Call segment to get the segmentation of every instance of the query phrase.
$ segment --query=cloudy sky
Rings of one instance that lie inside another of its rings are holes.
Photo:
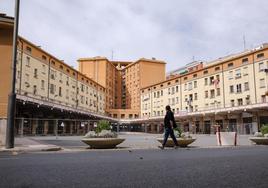
[[[245,36],[246,42],[246,47],[250,48],[268,41],[268,0],[164,0],[141,0],[137,1],[133,0],[21,0],[20,21],[19,34],[29,40],[71,65],[77,67],[76,60],[81,57],[104,56],[111,60],[113,50],[113,60],[121,60],[134,61],[142,57],[149,58],[153,57],[163,60],[167,62],[167,71],[172,70],[191,62],[193,59],[207,61],[212,60],[232,53],[241,52],[244,48],[243,35]],[[14,0],[0,0],[0,12],[12,16],[14,13]]]

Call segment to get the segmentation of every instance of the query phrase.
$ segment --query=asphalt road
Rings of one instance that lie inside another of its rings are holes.
[[[87,187],[207,187],[263,187],[268,188],[268,147],[262,146],[246,146],[237,148],[201,149],[195,149],[135,150],[131,151],[125,150],[109,151],[91,151],[71,153],[61,152],[55,153],[37,153],[14,154],[0,153],[0,188],[17,187]]]

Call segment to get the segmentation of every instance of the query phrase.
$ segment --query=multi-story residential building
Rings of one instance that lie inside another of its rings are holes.
[[[264,44],[257,48],[216,60],[208,63],[201,68],[194,71],[189,71],[171,78],[163,82],[156,83],[141,89],[141,117],[146,119],[161,120],[164,114],[165,106],[169,104],[174,112],[179,123],[184,130],[197,132],[208,133],[214,131],[213,126],[219,124],[223,130],[236,130],[240,133],[247,134],[257,131],[261,125],[268,122],[268,112],[265,110],[268,106],[267,100],[268,82],[267,64],[268,66],[268,45]]]
[[[127,118],[131,119],[140,117],[140,88],[144,87],[153,83],[165,80],[165,62],[154,59],[148,59],[142,58],[135,62],[110,61],[104,57],[95,57],[93,58],[82,58],[78,60],[79,64],[79,71],[84,74],[88,76],[105,87],[106,89],[106,111],[108,115],[117,118]]]
[[[83,134],[93,125],[89,123],[89,120],[95,121],[99,119],[107,119],[114,121],[112,118],[105,116],[106,90],[103,86],[79,72],[54,56],[48,53],[40,47],[19,36],[17,43],[16,80],[15,79],[16,99],[16,133],[34,134],[39,130],[41,134],[57,134],[59,128],[61,133],[68,134]],[[11,88],[12,81],[11,77],[12,63],[12,49],[13,29],[14,19],[1,14],[0,17],[0,31],[1,35],[0,42],[0,76],[1,80],[0,101],[0,144],[4,143],[5,139],[8,98]],[[81,126],[82,121],[86,121],[85,126]]]

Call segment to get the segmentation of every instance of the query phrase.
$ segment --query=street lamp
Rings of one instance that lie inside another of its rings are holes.
[[[17,51],[17,42],[18,36],[19,10],[20,0],[16,0],[15,3],[15,14],[14,21],[13,36],[13,40],[12,59],[12,74],[11,91],[8,98],[8,103],[7,122],[6,141],[6,148],[14,148],[14,133],[15,115],[16,95],[15,91],[16,75],[16,71]]]

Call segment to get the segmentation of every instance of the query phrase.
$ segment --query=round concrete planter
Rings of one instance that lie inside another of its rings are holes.
[[[257,144],[258,145],[268,145],[268,137],[250,137],[249,139],[253,142]]]
[[[177,142],[180,147],[186,147],[190,144],[192,143],[197,139],[191,138],[187,138],[183,139],[181,138],[177,138]],[[168,147],[173,147],[175,146],[173,140],[170,138],[168,138],[168,139],[165,146]],[[164,139],[162,138],[157,138],[158,142],[160,142],[162,144]]]
[[[89,148],[98,149],[108,149],[115,148],[118,144],[122,143],[125,139],[119,138],[83,138],[82,141],[83,142],[89,145],[91,147]]]

